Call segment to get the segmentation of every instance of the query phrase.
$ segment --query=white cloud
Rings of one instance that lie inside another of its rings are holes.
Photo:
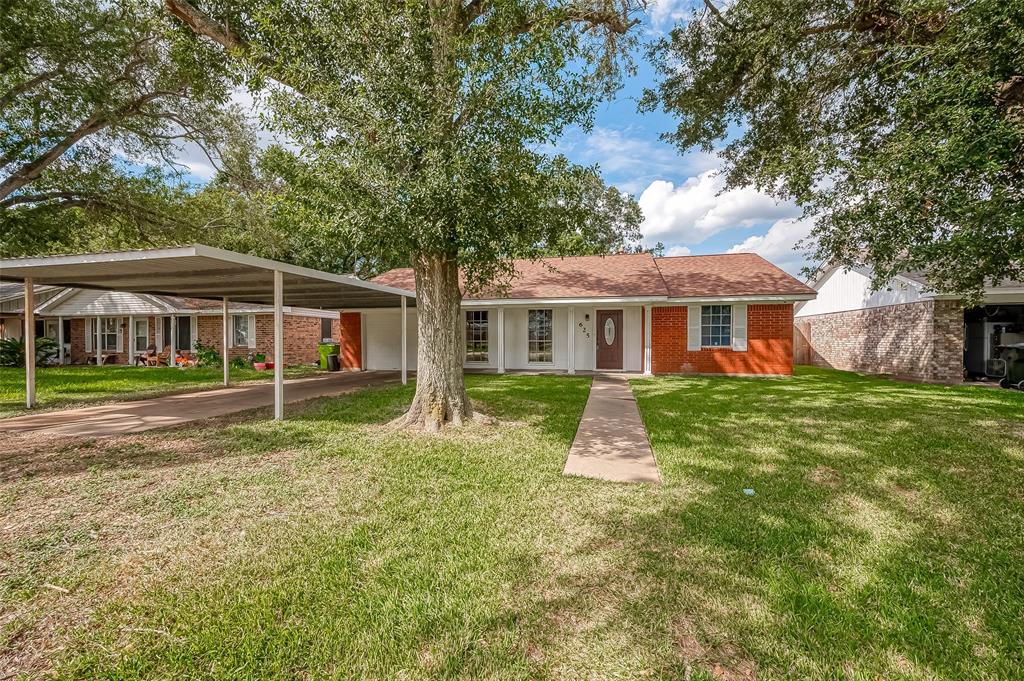
[[[719,162],[715,155],[699,151],[681,155],[670,145],[632,136],[629,130],[597,127],[586,138],[582,154],[587,161],[599,163],[603,173],[625,174],[650,178],[683,172],[696,173],[717,167]]]
[[[691,249],[685,246],[676,245],[678,246],[673,246],[667,249],[665,253],[666,257],[685,256],[689,255],[692,253]]]
[[[659,30],[667,28],[688,16],[691,10],[691,4],[686,0],[654,0],[648,7],[647,12],[650,18],[651,25],[655,30]]]
[[[729,253],[751,252],[756,253],[794,275],[799,274],[800,269],[808,263],[805,254],[795,248],[800,241],[809,235],[814,223],[809,219],[794,218],[775,221],[764,235],[751,236],[730,248]]]
[[[640,195],[639,204],[645,216],[641,231],[647,244],[657,241],[699,243],[719,232],[732,227],[748,227],[778,219],[795,217],[801,211],[791,203],[781,202],[752,188],[743,188],[722,192],[725,178],[713,169],[689,178],[679,187],[666,180],[654,180]]]

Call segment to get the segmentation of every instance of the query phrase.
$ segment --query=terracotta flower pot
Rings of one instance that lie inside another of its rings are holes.
[[[256,362],[253,364],[253,368],[258,371],[262,371],[266,370],[269,366],[265,363],[261,362]]]

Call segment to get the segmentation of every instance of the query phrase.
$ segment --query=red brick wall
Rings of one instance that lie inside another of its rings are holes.
[[[320,318],[285,315],[284,324],[285,344],[284,353],[286,366],[318,362],[319,356],[317,347],[321,339]],[[229,348],[228,358],[245,357],[249,352],[264,353],[270,361],[273,356],[273,314],[260,314],[256,316],[256,348],[241,347]],[[200,342],[222,352],[222,319],[220,315],[202,315],[197,317],[197,337]],[[85,349],[86,318],[72,318],[71,323],[70,351],[72,364],[86,364],[94,355],[94,351],[87,353]],[[128,352],[130,346],[128,317],[124,317],[123,343],[124,351],[116,362],[123,364],[131,361]],[[160,319],[149,316],[149,343],[156,345],[156,325]],[[335,337],[340,337],[340,321],[334,319],[332,326]],[[187,317],[179,317],[179,323],[188,323]],[[169,345],[169,339],[164,338],[164,346]],[[137,347],[138,353],[146,349]]]
[[[799,361],[815,365],[859,372],[890,375],[910,379],[948,383],[961,381],[963,370],[963,308],[958,300],[941,300],[920,302],[802,317],[796,320],[797,333],[801,335],[806,346]]]
[[[341,354],[342,368],[351,369],[361,369],[362,358],[361,335],[361,313],[355,312],[341,313],[340,326]]]
[[[687,351],[687,306],[656,307],[652,308],[652,368],[654,373],[764,374],[779,375],[790,375],[792,371],[793,341],[793,308],[791,304],[761,304],[747,306],[747,352],[738,352],[728,348],[721,348]]]
[[[305,317],[285,314],[284,319],[284,362],[286,366],[315,363],[319,361],[318,345],[321,340],[321,319],[317,317]],[[228,358],[245,357],[251,352],[266,354],[267,360],[272,362],[274,351],[273,314],[256,314],[255,318],[256,328],[256,348],[234,347],[228,349]],[[222,317],[218,315],[198,316],[197,333],[199,341],[222,352]]]

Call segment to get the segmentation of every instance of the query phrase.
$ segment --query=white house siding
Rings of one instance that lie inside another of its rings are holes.
[[[822,282],[816,299],[808,301],[797,309],[794,316],[798,318],[845,311],[874,308],[918,302],[923,299],[921,286],[897,277],[889,282],[888,286],[878,291],[872,291],[870,276],[860,271],[837,269]]]
[[[568,370],[569,307],[553,305],[517,305],[504,307],[505,365],[506,370],[553,371],[564,371]],[[594,370],[596,330],[596,311],[621,309],[623,313],[623,366],[625,371],[641,372],[642,314],[640,306],[607,305],[598,307],[574,306],[574,368],[578,371]],[[364,310],[362,324],[365,367],[370,370],[390,370],[400,368],[400,310]],[[553,309],[553,362],[544,364],[527,362],[527,321],[529,309]],[[473,307],[464,309],[487,310],[490,334],[488,359],[486,363],[466,363],[467,368],[496,370],[499,365],[497,335],[498,307]],[[411,308],[408,312],[407,346],[409,370],[414,370],[416,366],[417,331],[415,310]]]
[[[46,316],[129,316],[156,315],[167,314],[167,311],[151,303],[145,298],[133,293],[86,290],[81,291],[61,301],[46,310]]]
[[[401,314],[400,309],[368,310],[363,315],[362,325],[365,366],[370,370],[388,370],[399,369],[401,365]],[[416,364],[417,326],[416,311],[410,308],[407,312],[407,363],[409,370],[415,370]]]

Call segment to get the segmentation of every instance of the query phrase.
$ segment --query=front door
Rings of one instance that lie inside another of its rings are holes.
[[[596,314],[597,318],[597,345],[596,368],[600,370],[623,369],[623,337],[622,328],[623,312],[619,310],[598,310]]]

